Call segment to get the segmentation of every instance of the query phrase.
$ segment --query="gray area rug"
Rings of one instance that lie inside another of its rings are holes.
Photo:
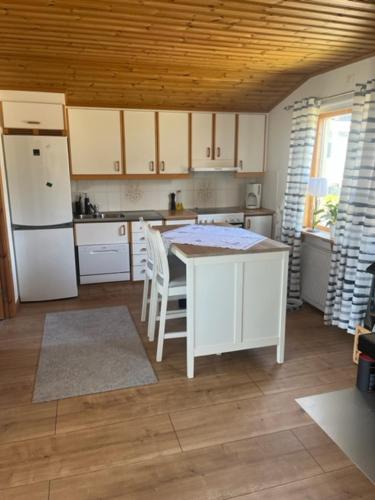
[[[375,484],[375,393],[365,393],[353,388],[301,398],[296,401],[325,432],[362,471],[371,481]]]
[[[155,383],[157,379],[146,354],[140,338],[128,310],[125,306],[121,306],[52,313],[46,315],[42,345],[34,391],[33,402],[47,401]]]

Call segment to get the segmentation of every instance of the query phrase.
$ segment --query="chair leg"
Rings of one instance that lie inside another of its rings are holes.
[[[149,288],[149,280],[148,276],[145,276],[143,291],[142,305],[141,316],[141,321],[144,322],[146,321],[147,311],[148,302]]]
[[[165,327],[167,310],[168,301],[168,297],[167,293],[163,293],[161,301],[160,313],[159,326],[158,341],[157,348],[156,361],[161,362],[162,360],[165,331]]]
[[[148,331],[148,337],[149,341],[154,341],[155,335],[155,331],[157,312],[158,302],[158,298],[157,287],[154,279],[151,282],[150,309],[149,307]]]

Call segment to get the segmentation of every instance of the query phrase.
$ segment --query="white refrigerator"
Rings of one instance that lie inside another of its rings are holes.
[[[20,302],[52,300],[78,296],[77,286],[72,214],[67,138],[52,136],[21,136],[3,135],[7,177],[15,252]]]

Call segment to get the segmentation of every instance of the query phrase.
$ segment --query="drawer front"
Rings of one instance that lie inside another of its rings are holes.
[[[144,244],[145,240],[146,240],[144,232],[143,231],[141,232],[132,233],[132,241],[133,243],[137,243]]]
[[[143,223],[139,221],[135,221],[131,223],[132,234],[133,233],[143,233]],[[158,225],[162,225],[162,220],[158,220],[156,221],[146,221],[149,225],[153,226]],[[134,242],[134,237],[133,240]]]
[[[133,241],[132,246],[132,251],[133,255],[136,254],[141,254],[145,255],[147,251],[146,244],[144,243],[134,243]]]
[[[145,267],[143,266],[133,266],[132,269],[132,277],[133,281],[137,281],[144,280],[145,278]]]
[[[94,275],[80,276],[80,284],[106,283],[107,282],[129,281],[130,279],[130,272],[125,273],[103,274],[98,275]]]
[[[3,113],[4,127],[9,128],[34,129],[64,130],[64,123],[63,106],[59,104],[31,103],[19,102],[9,102],[3,101]]]
[[[93,275],[129,272],[130,268],[129,259],[129,244],[119,245],[96,245],[80,246],[78,250],[79,259],[80,275]]]
[[[132,265],[135,266],[145,266],[145,265],[147,261],[147,255],[146,253],[142,253],[134,254],[133,252],[132,261]]]
[[[165,221],[165,225],[188,225],[195,224],[195,219],[186,219],[184,220],[169,220]]]
[[[123,222],[122,223],[116,222],[101,222],[97,223],[85,223],[75,224],[75,233],[76,245],[80,246],[83,245],[101,245],[121,243],[128,243],[128,224]]]

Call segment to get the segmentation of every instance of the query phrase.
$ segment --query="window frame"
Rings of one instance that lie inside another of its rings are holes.
[[[310,177],[319,177],[319,171],[321,155],[321,150],[323,135],[325,121],[330,118],[347,114],[352,114],[352,108],[346,107],[348,108],[342,108],[332,111],[324,112],[320,113],[318,118],[316,138],[314,148],[311,168]],[[314,196],[307,194],[305,203],[304,226],[308,228],[312,227],[313,214],[314,208]],[[321,231],[330,232],[330,228],[320,225],[315,226]]]

